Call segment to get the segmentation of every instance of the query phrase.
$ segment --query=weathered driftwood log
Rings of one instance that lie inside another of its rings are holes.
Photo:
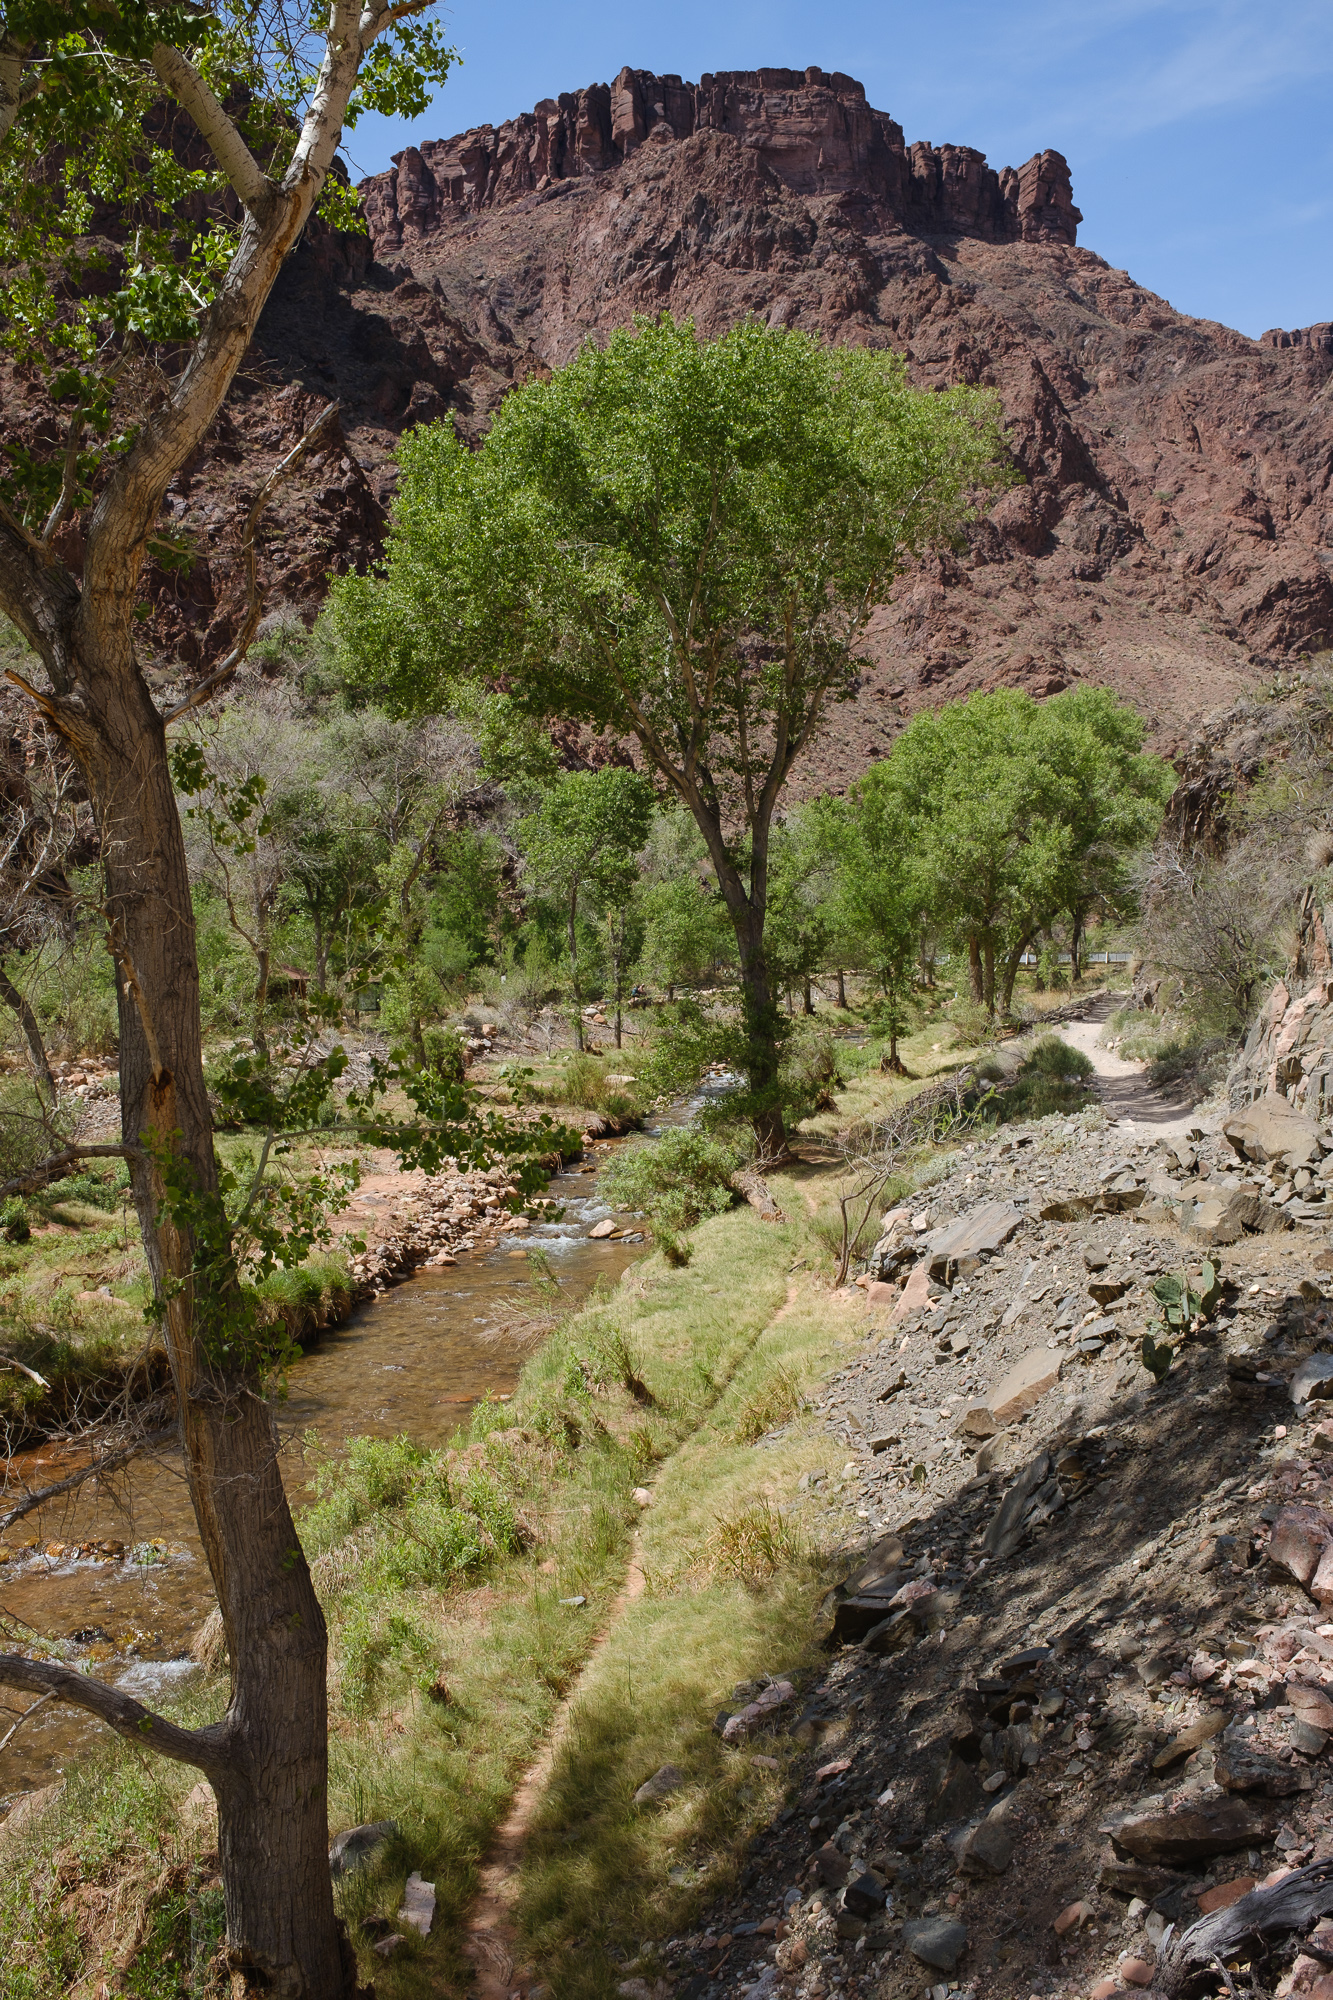
[[[1219,1964],[1272,1946],[1285,1936],[1303,1935],[1318,1918],[1333,1913],[1333,1861],[1324,1860],[1298,1870],[1271,1888],[1256,1888],[1230,1907],[1203,1917],[1169,1942],[1158,1958],[1153,1987],[1170,2000],[1190,2000],[1220,1985]]]
[[[731,1176],[731,1185],[758,1213],[762,1220],[777,1223],[785,1222],[785,1216],[776,1203],[764,1179],[754,1169],[742,1168]]]

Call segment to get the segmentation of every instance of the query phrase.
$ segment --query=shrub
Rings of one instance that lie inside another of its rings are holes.
[[[681,1129],[664,1133],[656,1140],[631,1146],[604,1170],[600,1183],[602,1195],[615,1206],[645,1212],[668,1257],[689,1255],[679,1237],[706,1217],[726,1212],[737,1200],[730,1179],[740,1161],[736,1150],[696,1130]]]
[[[1035,1072],[1043,1076],[1063,1078],[1084,1078],[1094,1074],[1094,1065],[1088,1056],[1060,1037],[1049,1034],[1037,1042],[1024,1063],[1023,1073]]]
[[[1000,1121],[1034,1120],[1053,1115],[1066,1115],[1082,1109],[1086,1101],[1084,1080],[1094,1072],[1088,1056],[1056,1036],[1048,1036],[1039,1041],[1027,1057],[1012,1086],[998,1094],[994,1104]]]
[[[20,1196],[10,1196],[0,1207],[0,1233],[6,1241],[17,1244],[29,1242],[31,1231],[24,1202]]]

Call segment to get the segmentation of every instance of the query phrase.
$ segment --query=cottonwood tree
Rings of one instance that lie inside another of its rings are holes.
[[[191,1498],[225,1626],[233,1686],[225,1718],[201,1730],[178,1727],[114,1688],[48,1660],[0,1657],[0,1682],[79,1704],[131,1742],[203,1770],[217,1793],[231,1991],[327,1999],[356,1990],[355,1962],[334,1913],[327,1862],[326,1629],[283,1492],[270,1410],[261,1393],[263,1354],[240,1280],[203,1078],[195,938],[186,857],[168,763],[167,726],[144,675],[135,630],[146,552],[159,529],[167,486],[200,446],[220,408],[278,274],[320,201],[338,192],[331,175],[341,134],[362,107],[419,112],[450,60],[417,0],[329,0],[321,16],[284,1],[113,7],[102,0],[7,0],[0,15],[0,336],[11,360],[42,381],[62,427],[52,446],[11,442],[0,486],[0,604],[41,663],[29,674],[11,673],[68,749],[93,803],[104,873],[104,918],[117,969],[124,1151],[172,1368]],[[104,190],[115,189],[133,237],[126,249],[88,241]],[[232,651],[200,685],[216,687],[237,664],[259,620],[254,590]],[[81,569],[64,560],[59,531],[77,518]]]
[[[741,969],[749,1111],[761,1150],[775,1157],[786,1147],[780,1069],[783,1032],[765,940],[772,822],[787,777],[836,702],[854,692],[868,617],[912,553],[959,529],[979,489],[999,482],[1001,451],[995,399],[981,391],[913,392],[899,357],[863,349],[825,350],[804,334],[747,324],[710,343],[666,314],[586,349],[548,381],[528,383],[505,400],[480,451],[468,451],[444,424],[415,432],[400,452],[402,478],[383,581],[339,590],[336,617],[356,673],[401,709],[449,708],[477,678],[503,683],[513,703],[535,715],[570,718],[635,739],[645,763],[697,821],[735,932]]]
[[[860,790],[900,817],[917,862],[923,912],[949,930],[967,954],[971,995],[992,1013],[1009,1006],[1022,953],[1061,913],[1085,914],[1095,901],[1128,889],[1127,858],[1153,838],[1175,779],[1169,765],[1142,753],[1143,721],[1104,689],[1079,687],[1040,703],[1015,689],[975,696],[916,717]]]
[[[619,1047],[620,994],[623,983],[624,922],[619,927],[620,952],[617,956],[616,915],[627,906],[637,871],[636,858],[647,840],[652,812],[652,789],[642,774],[615,765],[596,770],[570,773],[546,791],[536,811],[520,822],[517,833],[527,864],[537,882],[560,902],[565,923],[575,1047],[583,1051],[582,995],[583,987],[580,953],[580,911],[590,905],[608,910],[612,919],[612,955],[616,987],[617,1043]]]

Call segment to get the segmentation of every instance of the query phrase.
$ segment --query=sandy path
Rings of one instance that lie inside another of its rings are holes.
[[[1108,1117],[1123,1127],[1130,1128],[1147,1139],[1184,1137],[1202,1121],[1188,1097],[1163,1093],[1150,1085],[1146,1063],[1125,1059],[1102,1043],[1106,1023],[1120,996],[1105,995],[1089,1001],[1084,1019],[1060,1023],[1057,1031],[1062,1038],[1088,1056],[1094,1067],[1098,1092]]]
[[[627,1606],[643,1594],[645,1581],[639,1558],[639,1541],[636,1533],[625,1582],[585,1660],[576,1681],[559,1706],[540,1755],[518,1784],[507,1816],[498,1829],[479,1873],[479,1887],[467,1921],[463,1951],[476,1967],[476,1979],[469,1991],[471,2000],[514,2000],[532,1980],[516,1980],[513,1913],[524,1844],[558,1751],[566,1735],[582,1680]]]

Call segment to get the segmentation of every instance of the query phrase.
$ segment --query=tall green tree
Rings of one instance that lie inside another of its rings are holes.
[[[417,0],[284,0],[113,6],[102,0],[6,0],[0,19],[0,335],[10,359],[46,392],[50,416],[0,467],[0,604],[41,665],[10,672],[75,759],[97,823],[109,944],[117,969],[123,1146],[174,1381],[191,1500],[222,1613],[233,1682],[226,1717],[200,1730],[173,1725],[120,1690],[55,1662],[0,1656],[0,1682],[81,1705],[133,1743],[202,1769],[217,1794],[230,1992],[339,2000],[357,1987],[352,1951],[335,1918],[327,1862],[326,1630],[282,1487],[272,1412],[261,1391],[267,1354],[246,1305],[203,1075],[197,956],[189,877],[166,742],[171,722],[235,670],[263,610],[253,561],[256,521],[283,468],[257,468],[242,544],[253,588],[233,646],[177,709],[163,713],[143,672],[136,621],[148,549],[181,558],[163,513],[167,490],[214,424],[282,266],[320,203],[346,217],[345,184],[333,171],[341,134],[363,108],[420,112],[450,61]],[[97,211],[111,189],[131,228],[130,244],[108,257]],[[267,1232],[259,1259],[299,1255],[300,1230]],[[66,562],[58,534],[73,527],[79,567]]]
[[[821,801],[817,812],[819,835],[831,862],[832,882],[826,910],[830,931],[839,949],[873,977],[891,1043],[884,1067],[902,1073],[897,1043],[907,1024],[907,1011],[928,903],[928,893],[913,816],[887,764],[879,764],[852,788],[846,798]]]
[[[580,950],[580,913],[589,907],[613,915],[611,946],[624,949],[623,923],[617,939],[613,913],[626,910],[634,886],[637,856],[647,840],[652,812],[652,788],[642,774],[617,765],[569,774],[546,792],[537,810],[518,824],[518,840],[535,880],[561,903],[565,925],[575,1044],[580,1051],[584,1048],[582,1014],[583,983]],[[623,962],[617,961],[617,997],[624,970]]]
[[[981,491],[1002,479],[997,406],[992,395],[962,388],[935,395],[911,390],[899,357],[865,349],[825,350],[804,334],[746,324],[712,342],[665,315],[590,347],[548,380],[530,382],[505,399],[480,450],[467,450],[445,425],[420,430],[404,443],[393,532],[381,581],[344,584],[336,594],[337,622],[355,672],[401,709],[449,708],[462,684],[501,680],[513,702],[540,716],[570,718],[636,738],[646,765],[697,821],[737,938],[746,1033],[749,1111],[761,1149],[776,1156],[786,1146],[779,1067],[783,1032],[765,940],[772,822],[787,777],[836,702],[854,692],[868,617],[911,555],[959,529]]]
[[[1143,721],[1106,689],[1080,687],[1041,703],[1016,690],[975,696],[916,718],[866,784],[894,802],[920,866],[924,909],[949,930],[967,955],[972,995],[992,1012],[1009,1006],[1021,954],[1061,913],[1081,913],[1125,883],[1127,857],[1152,838],[1175,780],[1169,765],[1142,753]]]

